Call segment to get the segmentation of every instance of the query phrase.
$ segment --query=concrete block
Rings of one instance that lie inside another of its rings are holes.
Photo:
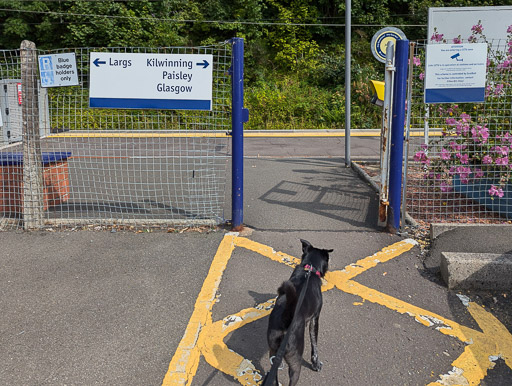
[[[430,239],[433,240],[437,238],[440,235],[450,230],[463,228],[468,229],[472,229],[477,232],[480,229],[485,229],[483,228],[492,229],[496,232],[504,231],[512,229],[512,224],[468,224],[446,223],[430,223]]]
[[[497,290],[510,290],[512,287],[512,254],[469,253],[443,252],[441,256],[440,270],[444,280],[450,289],[474,289]]]

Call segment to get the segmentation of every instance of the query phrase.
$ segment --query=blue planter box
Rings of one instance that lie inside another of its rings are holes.
[[[508,219],[512,219],[512,184],[507,185],[503,188],[504,196],[500,198],[496,196],[490,196],[488,192],[492,185],[499,186],[493,179],[482,179],[465,184],[460,181],[460,177],[458,175],[453,178],[453,186],[455,191],[479,203],[484,206],[489,210],[495,212]]]

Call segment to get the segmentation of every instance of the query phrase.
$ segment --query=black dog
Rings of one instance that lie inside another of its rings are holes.
[[[267,338],[271,358],[276,354],[287,331],[292,323],[299,294],[306,283],[308,271],[310,276],[304,299],[289,333],[290,335],[285,352],[284,358],[289,367],[289,385],[293,386],[297,384],[300,375],[302,358],[304,350],[304,342],[305,326],[309,321],[309,327],[311,346],[311,360],[313,370],[320,371],[322,364],[318,358],[317,344],[319,315],[322,307],[321,278],[327,273],[329,254],[332,250],[319,249],[312,246],[308,241],[301,240],[303,253],[300,264],[294,270],[289,280],[284,282],[278,290],[278,296],[274,309],[270,315],[267,333]],[[279,385],[276,374],[275,384]]]

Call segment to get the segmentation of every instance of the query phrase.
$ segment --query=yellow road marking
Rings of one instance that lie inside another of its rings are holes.
[[[170,363],[169,368],[163,381],[163,385],[184,385],[190,383],[197,370],[199,362],[200,354],[199,347],[197,343],[203,327],[212,320],[211,313],[217,290],[228,261],[234,248],[234,244],[235,234],[228,234],[223,239],[219,247],[211,265],[210,270],[195,303],[195,307],[184,335]]]
[[[183,338],[171,362],[163,383],[165,385],[189,385],[196,373],[200,355],[213,367],[234,378],[242,385],[257,385],[263,377],[250,361],[229,349],[224,342],[228,334],[245,325],[266,316],[271,312],[275,299],[271,299],[255,307],[246,309],[213,323],[211,312],[222,275],[235,247],[241,247],[253,251],[274,261],[293,267],[301,261],[297,258],[274,250],[270,247],[229,233],[221,243],[197,301],[195,309]],[[352,279],[380,263],[385,263],[413,248],[416,242],[409,239],[400,241],[338,271],[331,271],[326,274],[322,290],[325,291],[337,288],[344,292],[361,297],[363,303],[367,301],[384,306],[393,311],[413,317],[417,322],[429,327],[434,326],[440,332],[458,339],[467,345],[461,356],[452,362],[453,370],[448,374],[440,375],[440,379],[428,386],[454,385],[458,384],[477,385],[485,378],[488,370],[494,368],[496,358],[502,358],[508,366],[512,369],[512,335],[494,316],[475,303],[469,302],[468,309],[482,331],[478,331],[461,325],[446,318],[357,283]],[[360,301],[353,305],[362,305]]]

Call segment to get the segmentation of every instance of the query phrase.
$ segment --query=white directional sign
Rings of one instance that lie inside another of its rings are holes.
[[[135,53],[110,53],[90,52],[90,78],[89,101],[90,107],[133,109],[171,109],[194,110],[212,110],[212,79],[213,55],[207,54],[165,54]]]
[[[38,56],[41,82],[41,87],[53,87],[78,85],[78,73],[76,63],[75,53],[67,53],[63,54],[42,55]]]
[[[425,103],[478,102],[483,102],[485,98],[486,70],[487,66],[487,43],[470,43],[468,44],[431,44],[427,45],[425,80]]]

